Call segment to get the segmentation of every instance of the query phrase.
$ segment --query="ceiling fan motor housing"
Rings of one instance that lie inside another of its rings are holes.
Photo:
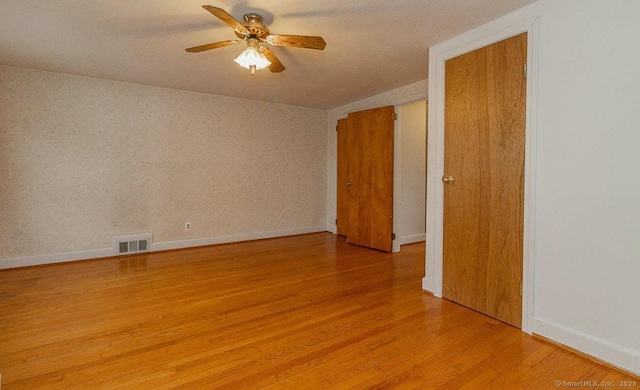
[[[260,15],[253,13],[249,13],[244,15],[244,22],[240,23],[250,32],[247,38],[258,38],[264,41],[269,34],[270,36],[270,32],[262,23],[263,19]],[[245,34],[237,32],[236,30],[235,34],[240,38],[245,38]]]

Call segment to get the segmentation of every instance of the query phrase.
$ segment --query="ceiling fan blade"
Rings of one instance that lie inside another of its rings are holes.
[[[195,53],[204,51],[218,48],[227,46],[236,45],[240,43],[242,41],[236,40],[226,40],[228,41],[224,41],[213,43],[203,45],[189,48],[185,49],[187,52]]]
[[[220,8],[209,5],[203,5],[202,7],[220,19],[239,33],[244,35],[248,35],[249,31],[243,25],[227,12]]]
[[[326,43],[322,37],[316,36],[283,35],[277,34],[273,34],[266,37],[267,42],[272,45],[279,46],[295,47],[322,50],[326,47]]]
[[[271,63],[272,64],[268,67],[270,71],[274,73],[278,73],[283,71],[286,69],[282,63],[280,61],[270,49],[266,47],[261,47],[260,50]]]

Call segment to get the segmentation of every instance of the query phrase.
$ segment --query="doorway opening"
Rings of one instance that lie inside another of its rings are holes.
[[[426,171],[427,149],[427,119],[428,103],[426,99],[417,101],[397,106],[396,152],[395,167],[396,172],[394,185],[395,193],[395,200],[394,206],[396,226],[394,228],[397,238],[394,244],[394,252],[399,251],[401,245],[426,241]]]
[[[392,147],[382,154],[372,155],[369,147],[361,147],[369,143],[368,138],[379,139],[380,135],[369,134],[378,120],[374,120],[370,127],[366,124],[369,116],[375,117],[374,113],[384,108],[350,113],[347,118],[339,119],[337,125],[337,234],[347,237],[348,242],[371,247],[361,236],[375,235],[376,226],[382,226],[382,223],[374,224],[369,223],[367,215],[373,212],[380,213],[390,209],[374,208],[368,211],[367,204],[374,203],[380,194],[379,181],[374,185],[368,182],[370,177],[379,168],[390,172],[384,173],[393,179],[384,186],[392,203],[391,213],[392,225],[387,229],[393,238],[390,246],[383,250],[394,252],[400,251],[401,245],[425,241],[426,237],[425,211],[426,199],[427,101],[423,99],[401,105],[385,107],[396,114],[396,120],[389,123],[390,138],[385,142]],[[392,154],[389,166],[371,162],[385,158],[388,154]],[[355,227],[364,224],[365,232],[360,231]],[[360,214],[365,216],[366,221],[360,221]],[[370,187],[376,191],[364,191]],[[362,177],[362,170],[368,172]],[[366,196],[361,200],[363,191]]]

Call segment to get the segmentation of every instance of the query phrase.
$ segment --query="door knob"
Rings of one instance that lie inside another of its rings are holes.
[[[347,185],[348,187],[352,186],[353,183],[349,181],[348,183],[347,181]]]
[[[442,178],[442,182],[445,183],[452,184],[454,180],[455,179],[451,176],[443,176]]]

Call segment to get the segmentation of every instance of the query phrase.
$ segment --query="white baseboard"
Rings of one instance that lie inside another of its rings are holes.
[[[254,240],[281,237],[320,232],[325,232],[327,228],[319,226],[311,227],[272,231],[262,232],[245,233],[234,235],[223,236],[202,238],[186,240],[180,240],[156,243],[152,243],[151,250],[156,251],[178,249],[192,247],[211,245]]]
[[[10,258],[0,259],[0,269],[5,269],[41,265],[82,260],[105,257],[114,256],[115,254],[113,248],[108,248],[60,253],[52,254],[47,254],[27,256]]]
[[[152,252],[166,250],[218,244],[271,238],[289,236],[326,231],[325,227],[321,226],[272,231],[247,233],[225,236],[173,241],[166,242],[152,243],[150,248]],[[117,255],[113,247],[100,249],[27,256],[0,259],[0,269],[5,269],[50,264],[114,256]]]
[[[422,289],[429,292],[433,293],[435,291],[434,286],[434,281],[433,277],[426,277],[426,276],[422,278]]]
[[[627,348],[593,336],[538,317],[534,317],[531,328],[534,333],[569,347],[627,371],[640,375],[640,352]]]
[[[400,245],[410,244],[413,243],[426,241],[426,235],[427,234],[424,233],[420,234],[406,236],[403,236],[399,237],[399,241]]]

